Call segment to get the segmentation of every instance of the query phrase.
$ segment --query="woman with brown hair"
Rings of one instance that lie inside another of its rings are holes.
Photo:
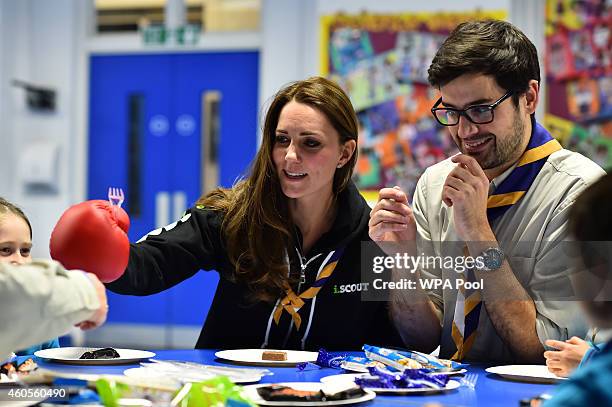
[[[219,284],[196,348],[236,348],[253,347],[295,349],[360,349],[363,344],[400,345],[400,340],[389,320],[385,302],[361,301],[360,255],[361,242],[369,240],[368,233],[369,208],[350,179],[356,161],[357,119],[348,96],[334,83],[319,76],[290,84],[276,93],[266,115],[261,146],[252,165],[249,176],[228,189],[218,189],[205,196],[176,223],[151,233],[139,242],[129,246],[129,262],[123,275],[106,287],[119,294],[148,295],[170,288],[201,270],[217,270],[220,275]],[[95,239],[101,244],[110,236]]]

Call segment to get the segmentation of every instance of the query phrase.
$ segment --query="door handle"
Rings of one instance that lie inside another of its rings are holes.
[[[218,91],[207,91],[202,93],[201,106],[201,162],[201,197],[219,186],[219,150],[221,121],[220,114],[220,103],[223,95]]]
[[[155,229],[158,229],[162,227],[167,226],[170,222],[170,197],[168,192],[165,191],[161,191],[156,193],[155,200]]]
[[[175,191],[172,198],[173,198],[172,203],[173,214],[172,218],[173,222],[180,220],[183,214],[187,208],[187,199],[185,191]]]

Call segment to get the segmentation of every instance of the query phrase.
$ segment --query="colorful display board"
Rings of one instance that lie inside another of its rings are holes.
[[[547,108],[546,125],[561,142],[568,148],[586,155],[608,170],[612,168],[612,38],[612,8],[609,0],[546,0],[546,51],[545,66],[547,78]]]

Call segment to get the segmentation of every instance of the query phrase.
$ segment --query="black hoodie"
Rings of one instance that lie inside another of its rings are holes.
[[[338,196],[338,213],[331,229],[317,241],[306,258],[301,253],[301,247],[287,249],[293,275],[300,275],[301,268],[305,265],[305,282],[292,289],[298,294],[312,286],[318,273],[332,252],[342,250],[337,266],[314,299],[306,299],[299,311],[302,323],[297,331],[288,312],[283,311],[277,325],[273,318],[276,303],[253,302],[248,287],[232,278],[234,270],[227,257],[223,239],[220,233],[222,214],[211,210],[193,208],[177,223],[153,232],[136,244],[131,244],[129,263],[124,275],[106,286],[112,291],[120,294],[147,295],[165,290],[192,276],[200,270],[217,270],[220,274],[219,283],[205,323],[195,348],[268,348],[317,350],[322,347],[331,350],[358,350],[366,343],[382,346],[402,346],[401,339],[389,320],[387,302],[362,301],[360,291],[342,292],[343,286],[361,283],[361,242],[369,240],[368,231],[369,207],[352,183]]]

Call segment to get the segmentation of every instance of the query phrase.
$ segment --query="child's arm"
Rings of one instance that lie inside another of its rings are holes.
[[[550,372],[562,377],[568,377],[579,365],[585,354],[591,345],[586,341],[575,336],[565,341],[549,340],[545,341],[547,346],[557,349],[556,351],[547,351],[543,353],[546,360],[546,364]]]
[[[58,263],[50,261],[37,261],[29,265],[16,266],[5,263],[0,263],[0,324],[3,328],[0,337],[0,360],[14,350],[27,347],[65,333],[72,325],[86,321],[90,323],[88,327],[99,326],[105,321],[107,308],[106,297],[103,286],[95,277],[79,271],[67,271]]]

